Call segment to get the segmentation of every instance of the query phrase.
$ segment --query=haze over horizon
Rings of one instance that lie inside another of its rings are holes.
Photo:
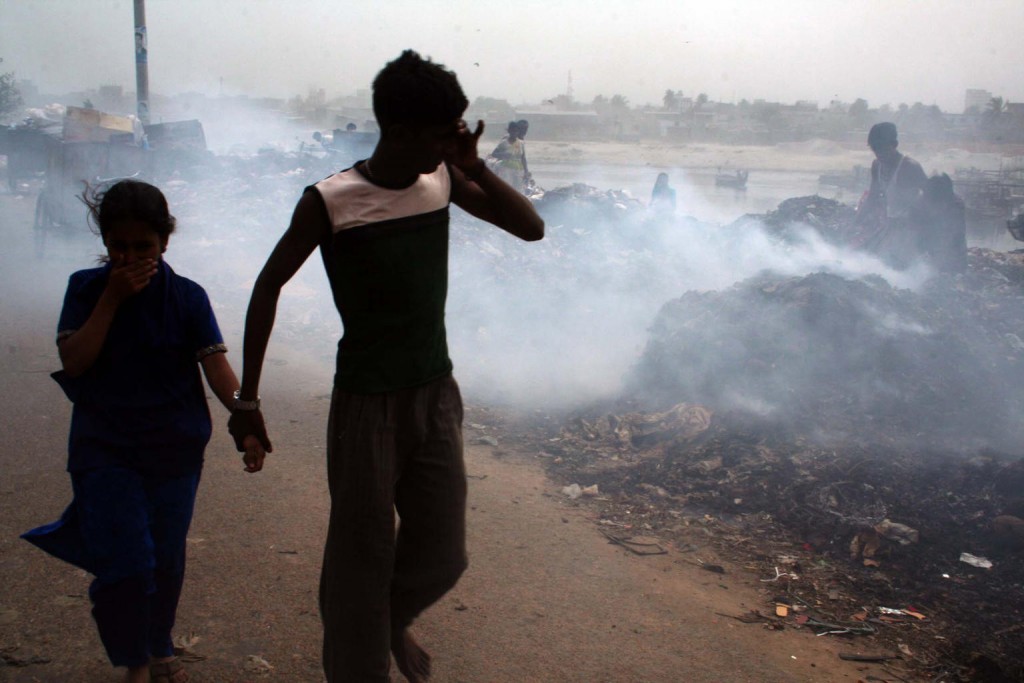
[[[574,99],[587,104],[597,95],[625,95],[631,104],[660,104],[665,89],[680,90],[690,98],[705,92],[712,101],[752,100],[846,102],[865,97],[871,107],[920,102],[951,112],[962,112],[966,88],[980,88],[1011,102],[1024,101],[1024,53],[1018,43],[1024,24],[1024,2],[1009,0],[958,1],[863,0],[857,4],[808,0],[692,2],[649,0],[603,7],[577,0],[525,1],[514,4],[483,0],[445,5],[408,0],[345,6],[328,0],[222,0],[216,4],[189,0],[150,0],[146,3],[151,91],[166,95],[192,91],[215,94],[290,97],[323,87],[329,99],[368,87],[379,67],[410,46],[455,70],[471,100],[480,95],[505,99],[514,104],[535,103],[567,92],[571,71]],[[0,70],[34,82],[42,93],[63,93],[116,84],[135,91],[132,0],[5,0],[0,3]]]

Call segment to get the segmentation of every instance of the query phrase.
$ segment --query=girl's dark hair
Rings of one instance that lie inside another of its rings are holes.
[[[468,106],[468,101],[454,73],[442,65],[423,58],[414,50],[405,50],[399,57],[385,65],[373,80],[373,110],[382,132],[389,126],[395,124],[408,124],[416,126],[448,124],[460,118]]]
[[[111,227],[120,221],[135,220],[148,224],[157,234],[166,239],[175,229],[176,219],[170,214],[168,204],[162,192],[156,187],[148,183],[136,180],[121,180],[105,190],[87,185],[80,198],[88,207],[90,220],[98,231],[101,237],[105,238]]]

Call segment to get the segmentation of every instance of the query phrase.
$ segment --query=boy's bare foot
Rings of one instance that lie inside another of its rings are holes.
[[[415,640],[407,628],[393,633],[391,640],[391,649],[399,670],[411,683],[422,683],[429,679],[431,671],[431,657]]]

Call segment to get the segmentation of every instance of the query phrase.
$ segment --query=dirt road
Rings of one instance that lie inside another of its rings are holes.
[[[418,622],[420,641],[434,653],[436,682],[604,681],[854,682],[862,675],[854,665],[838,660],[836,652],[852,645],[793,631],[771,631],[721,616],[764,607],[758,579],[731,565],[723,576],[700,570],[674,550],[663,556],[639,557],[607,542],[586,508],[567,501],[529,455],[474,444],[468,447],[470,568],[461,583]],[[176,631],[200,659],[188,665],[195,681],[321,681],[316,586],[328,508],[323,458],[329,377],[318,363],[284,349],[271,358],[263,389],[275,452],[263,474],[246,476],[224,430],[225,411],[214,406],[217,430],[210,446],[189,546],[189,568]],[[119,680],[105,660],[89,614],[86,574],[47,556],[16,537],[21,531],[56,518],[71,497],[64,465],[69,405],[47,374],[57,366],[53,330],[67,273],[89,264],[96,243],[66,242],[38,261],[32,251],[27,207],[5,195],[0,201],[5,249],[0,253],[0,466],[0,655],[0,681],[69,683]],[[229,343],[237,350],[237,330],[226,331]],[[222,321],[240,319],[238,311],[222,315]]]

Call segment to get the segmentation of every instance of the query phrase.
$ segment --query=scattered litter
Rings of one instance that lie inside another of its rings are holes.
[[[724,613],[715,612],[716,615],[733,619],[747,624],[767,622],[769,618],[762,614],[757,610],[752,610],[744,615],[732,615]]]
[[[761,579],[760,582],[774,582],[784,578],[795,580],[799,579],[798,575],[794,573],[782,572],[779,571],[778,567],[774,567],[774,569],[776,576],[772,578],[768,579]]]
[[[494,437],[487,435],[489,436],[482,436],[476,439],[475,443],[481,445],[498,446],[499,444],[498,439]]]
[[[247,655],[244,667],[246,671],[261,675],[269,675],[275,668],[265,659],[261,656],[257,655]]]
[[[993,568],[993,563],[986,558],[977,556],[967,553],[961,553],[960,557],[960,561],[975,567],[989,569]]]
[[[573,500],[578,499],[582,494],[582,489],[578,484],[574,483],[573,484],[566,486],[562,488],[562,493],[569,498]]]
[[[859,654],[851,653],[838,653],[839,658],[846,661],[851,661],[869,663],[877,663],[901,659],[901,655],[884,655],[880,654],[876,655]]]
[[[627,529],[633,527],[630,524],[607,519],[601,519],[598,523],[604,526],[611,526],[619,528],[625,528]]]
[[[910,616],[920,620],[925,620],[927,617],[923,614],[912,608],[892,608],[880,606],[877,609],[880,614],[888,616]]]
[[[193,632],[191,632],[187,635],[180,635],[174,638],[173,643],[176,648],[187,649],[194,647],[202,638]]]
[[[183,635],[179,635],[173,639],[173,654],[184,662],[197,662],[205,660],[207,656],[196,653],[192,649],[202,638],[191,631],[187,636]]]
[[[27,658],[20,658],[5,651],[0,651],[0,667],[14,667],[21,668],[33,665],[47,664],[51,662],[51,659],[35,655]]]
[[[653,542],[643,542],[617,536],[599,528],[599,531],[612,543],[621,546],[633,554],[642,556],[667,554],[669,552],[658,544]]]
[[[889,540],[897,542],[901,545],[909,545],[918,542],[920,537],[919,531],[906,525],[885,519],[874,527],[874,530],[883,537]]]
[[[855,535],[850,544],[850,556],[852,560],[863,559],[864,566],[878,566],[879,564],[874,558],[881,546],[881,541],[878,533],[874,530],[862,530]]]
[[[806,628],[849,636],[883,629],[904,631],[917,660],[941,662],[947,672],[971,664],[960,657],[969,651],[1010,677],[1022,664],[1019,633],[1003,630],[1021,621],[1024,599],[1018,588],[1024,563],[1014,562],[1020,524],[1001,513],[1023,515],[1017,501],[1024,484],[1024,464],[1016,447],[1023,437],[1024,372],[1024,249],[1012,252],[970,248],[967,273],[918,281],[915,274],[854,277],[848,260],[807,276],[766,272],[723,288],[683,291],[661,305],[619,394],[570,416],[547,412],[536,424],[536,440],[525,445],[552,455],[544,461],[561,483],[599,484],[604,501],[601,514],[639,530],[650,524],[674,549],[684,540],[700,539],[701,554],[712,548],[785,592],[784,572],[799,575],[801,592],[812,604]],[[787,204],[779,232],[795,217],[820,233],[842,209],[816,199]],[[955,571],[958,546],[1000,564],[1000,572]],[[565,230],[551,230],[560,263],[571,269],[574,220],[564,217]],[[880,615],[876,604],[901,606],[914,594],[928,603],[928,622],[911,613]],[[679,406],[705,406],[709,419],[674,419],[667,413]],[[714,235],[742,247],[744,231],[725,225]],[[584,237],[608,239],[612,256],[620,244],[596,225]],[[779,551],[799,557],[799,568],[780,562]],[[659,263],[636,250],[623,261]],[[849,617],[860,605],[872,606],[859,622]],[[936,605],[956,619],[939,618]]]
[[[818,636],[831,635],[870,635],[877,632],[875,628],[869,624],[841,624],[826,622],[812,617],[807,620],[806,625],[810,627],[822,630],[817,633]]]

